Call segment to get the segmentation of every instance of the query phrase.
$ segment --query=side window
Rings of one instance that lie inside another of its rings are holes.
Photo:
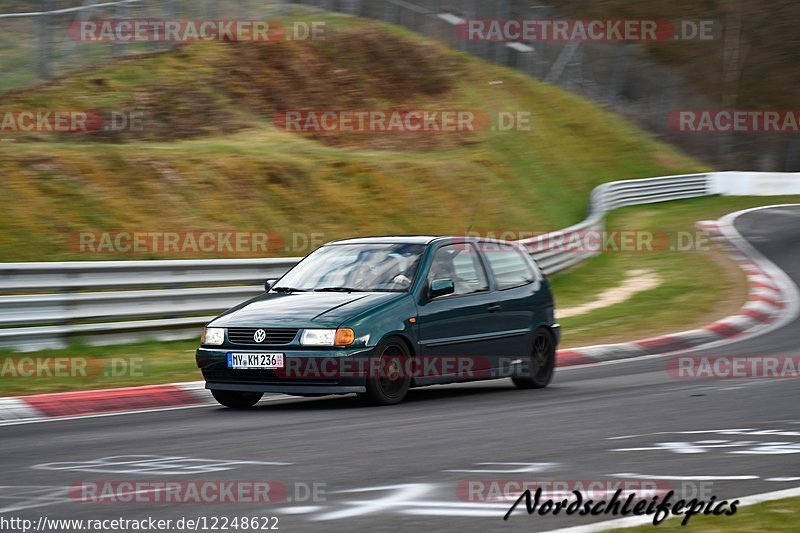
[[[439,249],[434,256],[428,277],[428,283],[440,279],[449,279],[454,282],[455,290],[454,295],[464,295],[488,290],[488,281],[476,249],[472,244],[447,245]]]
[[[521,251],[510,245],[497,243],[487,243],[482,246],[483,251],[486,256],[495,279],[498,289],[501,290],[525,285],[535,280],[535,274]]]

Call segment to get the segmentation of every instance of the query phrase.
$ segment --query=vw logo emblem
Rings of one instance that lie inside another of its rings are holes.
[[[253,338],[256,343],[263,343],[266,338],[266,332],[262,329],[258,329],[260,330],[255,331]]]

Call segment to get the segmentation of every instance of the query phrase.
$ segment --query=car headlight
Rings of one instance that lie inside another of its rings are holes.
[[[208,328],[204,328],[201,337],[201,344],[206,345],[221,345],[224,343],[225,335],[225,328],[216,328],[210,327]]]
[[[313,346],[347,346],[353,343],[355,339],[355,335],[352,329],[346,328],[341,328],[337,329],[304,329],[300,339],[300,345]]]

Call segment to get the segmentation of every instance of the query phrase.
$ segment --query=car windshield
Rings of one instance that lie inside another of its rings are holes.
[[[425,246],[418,244],[347,244],[345,245],[328,245],[317,250],[307,257],[278,282],[273,290],[277,292],[298,291],[339,292],[406,292],[411,288]]]

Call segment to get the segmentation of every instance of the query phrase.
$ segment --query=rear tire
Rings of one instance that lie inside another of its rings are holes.
[[[236,409],[246,409],[252,407],[260,401],[264,393],[217,390],[212,389],[211,391],[212,395],[218,403],[226,407]]]
[[[366,392],[357,394],[359,398],[369,403],[377,405],[392,405],[400,403],[405,399],[411,383],[411,376],[407,374],[411,355],[407,346],[400,338],[392,337],[381,342],[375,349],[377,368],[370,364],[366,381]]]
[[[512,377],[512,381],[517,388],[524,389],[538,389],[545,388],[552,380],[556,363],[556,351],[555,342],[552,334],[546,328],[538,328],[534,334],[532,339],[529,359],[523,368],[522,375]]]

